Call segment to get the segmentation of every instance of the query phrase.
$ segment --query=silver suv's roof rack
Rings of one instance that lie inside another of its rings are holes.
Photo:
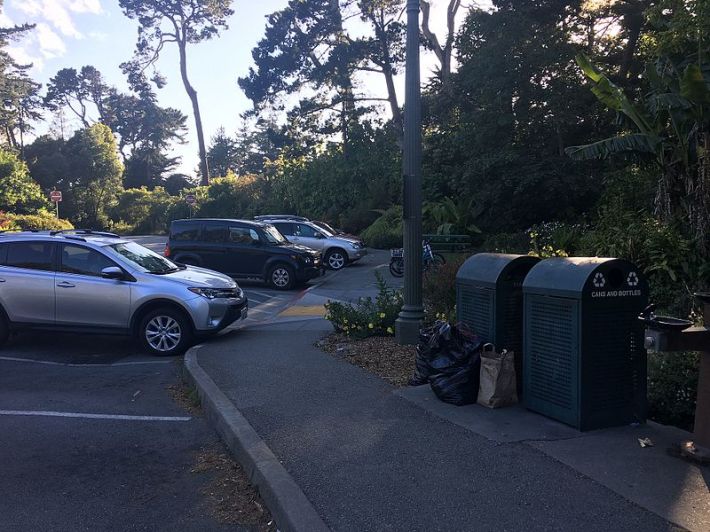
[[[311,221],[308,218],[300,216],[294,215],[260,215],[254,217],[254,220],[260,221],[271,220],[296,221],[303,222]]]
[[[97,236],[109,238],[121,238],[120,236],[114,233],[99,231],[95,231],[87,229],[69,229],[65,230],[60,230],[50,231],[50,236],[63,235],[78,235]]]

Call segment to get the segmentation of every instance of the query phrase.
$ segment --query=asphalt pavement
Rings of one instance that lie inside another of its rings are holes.
[[[529,445],[519,442],[503,443],[492,441],[426,411],[393,393],[393,387],[359,368],[324,354],[313,344],[332,328],[322,319],[290,320],[233,332],[203,346],[196,354],[200,365],[252,426],[299,486],[328,526],[337,531],[394,530],[500,530],[653,531],[670,530],[669,523]]]
[[[191,473],[201,450],[221,448],[216,434],[200,415],[191,414],[173,400],[171,392],[180,386],[180,360],[144,356],[128,339],[96,336],[88,337],[67,334],[33,333],[17,335],[0,352],[0,447],[2,454],[0,481],[0,529],[9,531],[142,530],[240,530],[219,523],[210,511],[204,492],[209,486],[211,475]]]

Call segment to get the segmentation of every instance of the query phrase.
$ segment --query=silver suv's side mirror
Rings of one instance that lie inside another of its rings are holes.
[[[125,278],[125,274],[121,268],[113,266],[114,267],[109,267],[102,269],[101,274],[103,278],[121,280]]]
[[[322,233],[318,232],[315,233],[315,238],[318,239],[324,239],[325,237]]]

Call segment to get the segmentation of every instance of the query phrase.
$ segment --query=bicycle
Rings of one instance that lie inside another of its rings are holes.
[[[445,258],[439,253],[433,251],[428,241],[423,241],[422,246],[422,267],[425,274],[431,270],[435,270],[440,266],[446,263]],[[389,266],[390,273],[395,277],[403,277],[404,273],[404,252],[403,248],[391,249],[391,258]]]

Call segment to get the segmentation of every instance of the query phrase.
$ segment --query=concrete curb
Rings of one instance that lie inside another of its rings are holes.
[[[215,428],[258,490],[271,512],[280,530],[288,532],[321,532],[330,531],[300,488],[242,414],[237,409],[199,364],[197,358],[199,345],[190,349],[185,355],[184,363],[185,375],[197,389],[205,415]]]

